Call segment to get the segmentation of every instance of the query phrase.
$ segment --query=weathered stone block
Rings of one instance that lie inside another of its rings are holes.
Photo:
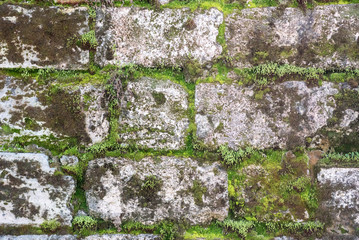
[[[270,62],[287,63],[305,67],[334,68],[359,67],[359,46],[358,41],[359,25],[357,24],[359,20],[359,4],[349,4],[347,5],[339,5],[317,6],[312,10],[308,9],[304,12],[299,9],[291,8],[282,9],[278,8],[271,8],[245,9],[239,12],[231,14],[225,19],[226,25],[225,37],[228,45],[228,53],[236,67],[250,67],[257,64]]]
[[[159,80],[144,77],[135,81],[128,82],[125,92],[121,101],[121,108],[119,122],[119,136],[122,142],[155,149],[179,149],[184,147],[184,142],[189,121],[187,117],[187,107],[188,109],[187,93],[181,85],[174,83],[169,80]]]
[[[21,136],[36,136],[40,137],[53,135],[57,137],[62,137],[67,136],[76,138],[83,143],[88,144],[100,142],[107,136],[109,128],[109,123],[107,119],[107,108],[104,99],[104,87],[92,85],[59,88],[55,89],[51,84],[47,85],[40,85],[34,79],[24,80],[16,79],[12,77],[0,76],[0,116],[0,144],[4,141],[11,141],[14,137]]]
[[[24,153],[9,153],[1,152],[0,158],[0,226],[16,226],[29,225],[38,226],[46,220],[56,219],[62,223],[62,225],[71,226],[72,214],[72,208],[70,202],[72,195],[75,190],[75,183],[72,177],[68,176],[64,176],[54,175],[56,169],[49,167],[48,157],[44,154]]]
[[[76,240],[77,238],[76,236],[68,235],[23,235],[17,236],[7,235],[3,235],[5,236],[0,236],[0,240]]]
[[[311,137],[315,138],[318,131],[327,126],[332,117],[334,111],[344,111],[347,109],[337,109],[334,95],[340,92],[340,86],[327,82],[323,82],[322,86],[310,87],[304,82],[296,81],[291,81],[268,87],[266,91],[261,93],[262,94],[259,98],[253,86],[247,87],[237,86],[239,85],[213,84],[208,83],[196,85],[195,104],[197,112],[195,120],[197,125],[197,137],[209,146],[218,147],[219,145],[226,144],[235,149],[239,147],[252,146],[259,149],[279,147],[280,148],[290,148],[306,144],[306,138]],[[350,123],[344,128],[339,127],[343,121],[347,121],[346,114],[343,114],[342,119],[335,119],[339,122],[336,127],[340,130],[347,129],[350,131]],[[354,122],[358,117],[352,117],[349,122]]]
[[[70,46],[69,39],[75,36],[79,36],[89,31],[87,8],[68,8],[52,7],[50,8],[24,5],[24,6],[3,4],[0,8],[0,68],[46,68],[69,69],[86,69],[89,62],[89,50],[83,50],[74,44]]]
[[[162,237],[150,234],[141,234],[137,235],[123,234],[106,234],[102,235],[94,235],[86,237],[85,240],[160,240],[161,238]]]
[[[330,168],[328,169],[321,169],[317,176],[318,181],[320,185],[321,195],[320,211],[319,217],[323,221],[327,223],[327,231],[332,234],[334,233],[341,234],[347,231],[347,235],[354,235],[359,226],[359,168]]]
[[[97,12],[96,31],[96,36],[99,42],[95,58],[96,63],[101,65],[112,64],[127,64],[132,63],[142,65],[147,67],[164,66],[180,66],[190,59],[197,61],[201,64],[208,63],[221,54],[222,48],[216,41],[219,26],[223,20],[223,14],[215,8],[201,12],[192,12],[188,9],[164,9],[160,11],[130,7],[124,7],[122,8],[111,8]]]
[[[222,220],[227,217],[228,211],[227,173],[222,169],[218,163],[200,165],[195,161],[187,158],[167,157],[158,157],[154,158],[145,158],[138,162],[126,159],[118,159],[112,158],[98,159],[90,162],[86,174],[86,197],[91,215],[113,221],[117,227],[124,221],[138,221],[144,224],[153,224],[162,220],[168,219],[176,221],[185,221],[192,224],[203,224],[208,223],[213,219]]]

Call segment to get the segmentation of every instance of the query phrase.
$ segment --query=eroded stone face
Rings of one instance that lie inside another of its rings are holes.
[[[12,77],[0,76],[0,116],[0,134],[1,138],[0,142],[11,141],[14,137],[23,136],[36,136],[40,137],[53,135],[56,137],[62,137],[66,136],[73,137],[86,144],[90,144],[102,141],[107,136],[109,128],[106,101],[104,101],[104,90],[103,86],[86,85],[86,86],[52,89],[54,88],[51,84],[45,85],[41,85],[32,79],[24,80],[16,79]]]
[[[45,154],[23,153],[7,153],[1,152],[0,157],[0,226],[18,226],[27,225],[38,226],[46,220],[56,219],[62,223],[62,225],[71,226],[72,214],[72,207],[70,201],[75,189],[75,182],[71,176],[64,176],[54,175],[56,168],[49,168],[48,158]]]
[[[89,62],[89,50],[83,50],[74,44],[69,44],[69,39],[75,36],[79,36],[89,31],[87,8],[66,8],[54,7],[48,8],[22,5],[24,6],[4,4],[0,6],[0,68],[46,68],[69,69],[86,69]]]
[[[349,4],[347,5],[338,5],[318,6],[311,10],[307,9],[305,13],[299,9],[291,8],[280,9],[278,8],[268,8],[246,9],[230,15],[225,19],[226,23],[225,37],[227,42],[229,56],[233,58],[233,62],[236,67],[250,67],[257,64],[272,62],[293,64],[299,66],[307,67],[334,68],[359,67],[359,47],[358,43],[359,29],[358,20],[359,22],[359,4]]]
[[[355,235],[355,232],[359,225],[359,202],[358,204],[359,196],[359,168],[331,168],[327,169],[321,169],[317,176],[321,191],[321,196],[320,211],[322,214],[321,219],[327,223],[327,230],[331,233],[343,234],[342,229],[348,232],[349,235]]]
[[[187,94],[181,85],[174,83],[169,80],[159,80],[145,77],[134,81],[128,82],[123,98],[121,100],[121,108],[119,122],[119,136],[122,142],[144,147],[156,149],[179,149],[184,147],[184,142],[189,121],[187,117],[187,109],[188,107]]]
[[[162,220],[168,219],[184,221],[194,224],[203,224],[208,223],[213,219],[222,220],[227,217],[228,211],[227,173],[222,169],[218,163],[200,165],[195,161],[187,158],[165,157],[158,157],[154,158],[145,158],[138,162],[126,159],[107,158],[90,161],[86,176],[86,197],[91,215],[112,221],[117,227],[125,220],[138,221],[145,224],[153,224]]]
[[[223,14],[215,8],[201,12],[197,11],[193,13],[188,9],[165,9],[158,11],[133,7],[124,7],[122,8],[111,8],[97,12],[96,29],[96,35],[99,42],[96,53],[95,60],[99,65],[114,64],[125,64],[134,63],[148,67],[163,66],[180,66],[190,59],[197,61],[201,64],[208,63],[221,54],[222,48],[216,41],[219,26],[223,20]]]
[[[243,147],[249,145],[260,149],[277,147],[282,148],[290,148],[305,144],[307,137],[314,136],[319,129],[326,127],[336,108],[335,100],[333,96],[339,92],[339,87],[332,83],[327,82],[323,82],[322,86],[312,87],[308,87],[305,82],[295,81],[289,81],[268,88],[261,98],[258,97],[257,93],[253,87],[242,87],[234,84],[232,85],[206,83],[197,85],[196,89],[195,102],[197,112],[195,120],[197,125],[197,137],[207,145],[217,147],[223,144],[227,144],[233,148]],[[350,121],[354,121],[353,118],[354,114],[351,114]],[[350,120],[344,115],[345,122]]]
[[[160,237],[155,235],[149,234],[129,235],[131,234],[105,234],[103,235],[94,235],[86,237],[85,240],[159,240],[162,238]]]

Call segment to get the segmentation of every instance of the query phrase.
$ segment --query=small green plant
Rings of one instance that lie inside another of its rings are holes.
[[[237,221],[229,219],[226,219],[222,222],[218,222],[218,225],[222,226],[226,231],[232,231],[237,233],[240,237],[245,238],[246,238],[248,233],[250,230],[250,229],[254,227],[254,222],[250,221],[243,220]]]
[[[76,216],[73,220],[72,225],[74,230],[80,234],[82,235],[86,235],[92,232],[92,231],[96,231],[97,227],[97,221],[91,217],[89,216]]]
[[[61,223],[56,220],[57,219],[54,219],[50,220],[43,222],[40,226],[41,229],[46,233],[53,233],[57,231],[61,226]]]
[[[95,31],[93,30],[90,31],[86,33],[81,35],[81,43],[84,45],[89,44],[90,48],[91,48],[95,49],[98,45],[98,43],[95,35]]]
[[[256,151],[251,147],[247,147],[244,149],[239,149],[236,151],[229,148],[228,145],[221,145],[219,148],[218,152],[221,154],[223,162],[228,166],[233,166],[240,163],[242,160],[248,157]]]
[[[327,152],[321,160],[322,163],[326,164],[330,164],[331,162],[348,163],[359,163],[359,152],[352,152],[344,154],[344,153],[329,152],[328,154]]]
[[[159,224],[159,232],[163,240],[172,240],[176,239],[176,234],[178,230],[178,226],[175,224],[171,222],[164,221]]]

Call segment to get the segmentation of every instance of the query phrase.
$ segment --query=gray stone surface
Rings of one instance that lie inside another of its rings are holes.
[[[349,4],[347,5],[337,5],[317,6],[313,10],[309,9],[304,12],[298,8],[291,8],[281,9],[272,7],[268,8],[245,9],[232,14],[225,19],[226,23],[225,37],[228,45],[228,54],[233,60],[233,64],[237,67],[250,67],[256,64],[270,62],[287,63],[305,67],[309,66],[325,68],[334,68],[359,67],[359,46],[358,42],[359,34],[359,14],[359,4]]]
[[[330,168],[328,169],[321,169],[317,176],[318,181],[322,192],[321,196],[320,211],[323,221],[327,221],[327,231],[331,234],[335,233],[339,234],[343,234],[342,230],[348,231],[347,235],[355,235],[355,231],[359,226],[359,168]]]
[[[123,221],[138,221],[145,224],[152,224],[167,219],[185,221],[191,224],[203,224],[208,223],[213,219],[222,220],[227,217],[229,207],[227,185],[227,173],[216,163],[199,165],[197,161],[186,158],[170,157],[157,157],[153,158],[145,158],[138,162],[126,159],[107,158],[90,161],[86,175],[86,182],[85,186],[87,203],[91,215],[112,221],[118,228]],[[157,183],[153,189],[146,188],[145,183],[151,175],[156,177]]]
[[[196,85],[195,104],[197,112],[195,120],[197,125],[197,137],[207,145],[216,147],[223,144],[227,144],[233,148],[243,147],[249,145],[260,149],[277,147],[282,148],[294,147],[305,144],[306,138],[315,135],[318,130],[327,126],[329,120],[333,115],[334,110],[336,109],[335,100],[333,96],[339,92],[339,87],[332,83],[327,82],[323,82],[322,86],[310,87],[304,82],[296,81],[289,81],[268,88],[268,92],[263,94],[262,99],[256,99],[256,92],[253,86],[245,87],[235,85],[215,84],[207,83]],[[354,121],[354,118],[348,118],[344,116],[344,121]]]
[[[79,161],[77,157],[75,156],[71,156],[63,155],[62,157],[61,155],[60,161],[61,165],[65,166],[66,165],[75,166],[78,162]]]
[[[119,122],[119,137],[123,143],[135,144],[141,147],[146,147],[156,149],[179,149],[184,147],[184,142],[189,121],[187,117],[187,107],[188,109],[187,93],[181,85],[174,83],[169,80],[160,80],[145,77],[128,83],[121,102],[121,108]]]
[[[109,126],[106,102],[104,99],[104,86],[89,85],[59,88],[55,91],[52,87],[51,83],[47,85],[40,85],[34,79],[22,80],[0,75],[0,144],[6,141],[11,141],[14,137],[21,136],[35,136],[39,137],[53,135],[56,137],[62,137],[66,136],[75,137],[85,144],[90,144],[102,141],[108,135]]]
[[[83,50],[75,44],[69,44],[68,39],[89,32],[87,8],[81,8],[41,7],[25,5],[24,6],[3,4],[0,8],[0,68],[46,68],[69,69],[86,69],[89,62],[89,50]]]
[[[23,153],[8,153],[2,152],[0,155],[0,226],[18,226],[27,225],[38,226],[46,220],[56,219],[62,223],[62,225],[71,226],[72,214],[72,207],[70,201],[75,189],[75,182],[71,176],[59,176],[54,175],[56,169],[49,167],[48,158],[45,154]]]
[[[76,236],[68,235],[22,235],[18,236],[8,235],[3,235],[5,236],[0,236],[0,240],[75,240],[77,239]]]
[[[96,35],[99,42],[95,58],[96,63],[100,65],[113,64],[127,64],[134,63],[148,67],[163,66],[182,66],[190,57],[201,64],[208,63],[221,54],[222,48],[216,41],[219,26],[223,20],[223,14],[214,8],[200,12],[198,11],[192,12],[188,9],[165,9],[158,11],[141,8],[131,7],[123,7],[121,8],[110,8],[103,10],[97,12],[96,29]]]
[[[127,234],[106,234],[104,235],[94,235],[86,237],[85,240],[161,240],[161,237],[157,236],[158,235],[146,234],[133,235]]]

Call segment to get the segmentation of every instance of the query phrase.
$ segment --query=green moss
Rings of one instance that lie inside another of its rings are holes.
[[[157,105],[162,105],[166,102],[166,98],[164,94],[160,92],[152,92],[152,95]]]
[[[73,218],[72,225],[75,232],[83,236],[89,235],[93,233],[97,230],[97,220],[89,216],[77,216]]]
[[[208,189],[204,186],[198,180],[194,180],[193,183],[192,187],[189,190],[192,194],[195,202],[197,205],[202,206],[203,204],[203,195],[206,194]]]
[[[10,126],[6,124],[2,124],[1,126],[0,133],[1,135],[1,133],[7,135],[9,135],[15,133],[20,133],[20,129],[11,128]]]
[[[54,233],[61,227],[61,223],[55,219],[54,219],[47,221],[43,222],[40,226],[42,230],[46,233]]]

